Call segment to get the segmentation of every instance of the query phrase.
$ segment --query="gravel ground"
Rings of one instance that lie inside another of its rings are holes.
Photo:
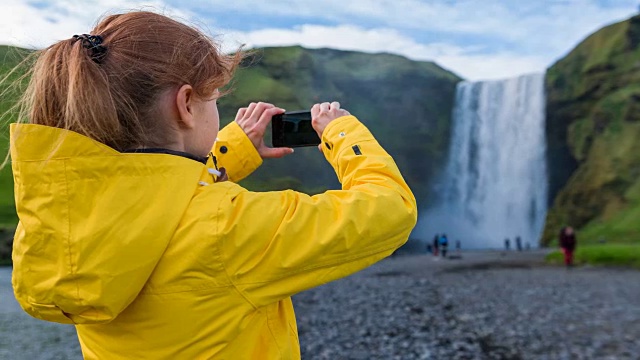
[[[11,286],[11,269],[7,267],[0,267],[0,359],[25,360],[61,360],[82,359],[81,352],[74,327],[70,325],[64,325],[37,320],[24,313],[14,298]]]
[[[462,253],[462,259],[452,260],[434,259],[428,256],[408,256],[391,258],[355,275],[294,296],[303,359],[640,359],[640,271],[583,267],[570,269],[540,265],[541,253],[518,254],[482,253]],[[10,269],[0,269],[0,359],[80,359],[81,355],[73,327],[38,321],[23,313],[12,298],[10,284]]]
[[[294,296],[298,322],[303,359],[640,359],[640,271],[593,268],[566,268],[545,266],[526,258],[517,259],[511,254],[505,259],[489,259],[485,261],[445,260],[435,261],[427,255],[389,259],[354,276]]]

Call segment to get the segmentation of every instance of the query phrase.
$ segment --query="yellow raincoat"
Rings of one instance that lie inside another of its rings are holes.
[[[415,200],[393,161],[364,126],[352,115],[332,121],[323,134],[323,153],[334,168],[344,189],[313,196],[291,191],[253,193],[234,183],[251,173],[262,161],[254,147],[235,122],[221,131],[214,150],[220,166],[225,166],[232,181],[214,182],[212,158],[207,164],[170,154],[121,153],[77,133],[39,125],[13,124],[11,128],[11,151],[17,209],[20,221],[15,234],[13,284],[15,295],[23,309],[36,318],[75,325],[85,359],[300,359],[295,317],[290,295],[354,273],[391,254],[406,241],[417,217]]]

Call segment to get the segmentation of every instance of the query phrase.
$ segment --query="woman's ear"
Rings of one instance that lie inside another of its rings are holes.
[[[181,86],[177,92],[175,99],[179,117],[178,121],[178,125],[183,128],[187,128],[190,129],[195,127],[194,108],[194,91],[191,85],[186,84]]]

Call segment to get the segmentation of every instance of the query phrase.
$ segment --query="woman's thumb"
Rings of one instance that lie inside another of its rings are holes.
[[[264,147],[260,153],[261,158],[280,158],[293,153],[294,149],[293,148],[281,147],[276,148]]]

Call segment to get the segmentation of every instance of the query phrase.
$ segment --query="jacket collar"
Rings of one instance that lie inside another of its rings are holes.
[[[208,157],[202,157],[192,154],[185,152],[162,148],[144,148],[140,149],[129,149],[121,152],[126,153],[154,153],[167,154],[185,157],[186,158],[197,161],[206,165],[207,163]]]

